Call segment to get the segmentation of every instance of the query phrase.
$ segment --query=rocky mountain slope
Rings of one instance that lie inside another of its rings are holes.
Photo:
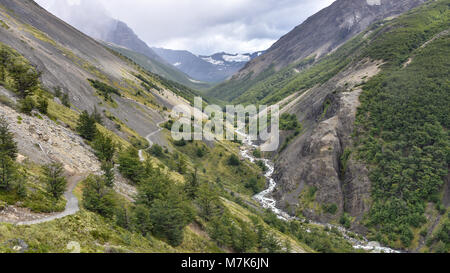
[[[32,63],[42,74],[42,82],[50,90],[59,86],[68,96],[75,109],[93,111],[95,106],[101,112],[109,112],[131,128],[144,136],[155,129],[155,124],[163,119],[163,115],[157,111],[157,105],[164,105],[169,108],[178,103],[183,103],[183,99],[176,99],[171,101],[157,92],[147,93],[141,98],[135,98],[136,91],[140,89],[141,80],[137,79],[134,75],[141,73],[138,69],[100,44],[49,13],[32,1],[1,1],[0,18],[8,26],[0,28],[0,41],[16,50]],[[117,88],[123,95],[114,97],[115,105],[110,105],[97,95],[95,90],[87,79],[97,79]],[[153,100],[155,110],[141,109],[133,100],[145,99],[149,102]],[[109,122],[110,128],[116,131],[114,123]],[[162,84],[155,81],[155,85],[164,88]],[[175,88],[171,88],[174,93],[179,91]],[[137,110],[130,111],[130,107]]]
[[[311,240],[326,238],[340,242],[334,249],[353,251],[352,246],[338,234],[327,236],[323,230],[299,224],[295,233],[285,233],[287,229],[273,224],[251,198],[256,186],[262,188],[264,183],[259,166],[245,162],[239,162],[239,166],[230,166],[228,159],[239,153],[238,144],[229,142],[177,142],[172,139],[169,130],[160,128],[169,115],[170,108],[175,105],[189,106],[194,94],[192,90],[146,71],[123,56],[111,50],[45,11],[33,1],[0,0],[0,49],[2,61],[0,65],[0,110],[2,133],[9,142],[0,157],[11,176],[3,176],[0,188],[0,252],[72,252],[78,244],[80,252],[243,252],[247,251],[306,252],[315,251],[304,243],[303,236],[311,236]],[[64,195],[58,197],[49,186],[55,177],[61,184],[65,176],[68,182]],[[164,196],[145,204],[137,196],[144,196],[143,190],[150,194]],[[193,178],[198,180],[193,196],[185,194]],[[203,196],[207,206],[212,205],[213,211],[200,209],[204,203],[196,194]],[[105,158],[107,146],[113,150],[107,163]],[[150,148],[145,136],[164,147],[154,145]],[[32,84],[23,89],[21,84],[30,80]],[[58,165],[43,166],[48,163],[62,163],[61,170]],[[158,230],[149,221],[162,224]],[[256,238],[256,229],[265,236]],[[48,174],[53,166],[58,174]],[[161,183],[161,189],[153,188],[156,183]],[[11,224],[23,222],[27,225],[17,226]],[[270,239],[270,250],[264,245]],[[242,180],[235,180],[238,172]],[[148,220],[137,219],[138,214]],[[245,181],[256,181],[254,186]],[[85,135],[87,129],[91,137]]]
[[[196,80],[213,83],[222,82],[237,72],[244,67],[246,63],[263,54],[265,52],[260,52],[241,54],[230,54],[223,52],[214,54],[210,56],[197,56],[188,51],[163,49],[164,48],[152,48],[156,53],[167,62],[177,67],[177,68]]]
[[[296,115],[304,130],[296,137],[292,132],[284,132],[283,143],[276,157],[277,164],[274,176],[279,183],[275,194],[280,207],[292,214],[323,222],[336,222],[397,248],[404,248],[416,251],[448,251],[449,242],[439,235],[448,232],[448,203],[446,198],[448,189],[448,137],[446,133],[448,110],[443,110],[450,99],[447,92],[448,70],[448,26],[449,0],[429,2],[410,12],[395,19],[388,19],[368,29],[316,64],[298,72],[298,81],[289,84],[298,91],[281,103],[284,112]],[[413,116],[420,109],[429,109],[422,115],[439,122],[434,129],[425,119]],[[333,71],[340,63],[345,65],[328,77],[316,76],[325,71]],[[424,165],[418,169],[410,159],[415,148],[414,157]],[[434,134],[424,143],[415,139],[422,135]],[[305,78],[317,77],[313,84],[305,85]],[[431,170],[430,177],[423,174]],[[424,158],[431,160],[429,165]]]
[[[166,78],[193,88],[205,88],[205,84],[200,84],[190,80],[188,76],[166,61],[157,54],[142,40],[137,35],[126,23],[111,17],[100,3],[93,1],[81,1],[77,4],[73,5],[65,1],[59,1],[47,7],[47,9],[60,18],[82,32],[95,39],[108,43],[109,46],[137,62],[145,62],[146,68],[151,72]],[[143,55],[138,58],[137,55]]]
[[[151,48],[142,40],[137,35],[126,23],[110,17],[102,5],[94,1],[82,1],[78,4],[72,5],[67,2],[62,1],[48,7],[48,10],[84,33],[96,39],[106,42],[112,48],[116,50],[140,64],[146,64],[146,68],[150,71],[171,80],[173,80],[192,88],[205,89],[210,86],[205,83],[215,83],[223,81],[241,69],[249,61],[263,53],[259,52],[251,54],[236,54],[218,53],[211,56],[197,56],[187,51],[158,48]]]
[[[251,91],[252,87],[258,84],[284,68],[288,68],[293,72],[303,69],[305,64],[313,62],[325,56],[362,31],[375,22],[390,17],[394,17],[419,5],[427,0],[382,0],[378,1],[366,0],[338,0],[328,7],[307,19],[306,21],[284,36],[262,55],[250,62],[228,82],[213,89],[211,95],[223,99],[239,102],[248,102],[247,98],[241,98]],[[263,99],[267,94],[257,94],[259,100]],[[278,77],[278,81],[286,79]],[[249,96],[254,97],[255,93]]]

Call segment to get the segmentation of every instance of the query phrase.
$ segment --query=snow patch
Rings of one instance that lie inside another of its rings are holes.
[[[178,62],[173,64],[175,66],[179,66],[183,63]]]
[[[211,57],[205,57],[207,58],[202,58],[203,60],[208,62],[214,65],[222,65],[225,63],[222,61],[215,60]]]
[[[190,81],[194,83],[203,83],[200,81],[194,80],[189,78],[189,82]]]
[[[367,4],[371,6],[378,5],[378,6],[381,5],[381,0],[367,0]]]
[[[251,60],[250,56],[246,55],[239,54],[235,55],[223,55],[223,59],[227,62],[247,62]]]

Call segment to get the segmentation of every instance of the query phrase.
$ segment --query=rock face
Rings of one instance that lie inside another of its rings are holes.
[[[126,23],[117,20],[113,20],[110,26],[106,31],[106,35],[104,39],[101,39],[107,42],[114,43],[114,44],[126,47],[134,51],[145,55],[153,60],[163,63],[166,62],[150,48],[145,42],[140,39],[130,27]]]
[[[379,72],[380,62],[365,60],[350,67],[342,72],[325,84],[308,91],[302,95],[302,99],[290,107],[287,112],[297,115],[304,126],[304,133],[292,143],[281,153],[276,165],[276,171],[274,177],[279,183],[275,195],[279,205],[292,214],[301,213],[309,218],[323,222],[335,221],[345,212],[359,220],[370,209],[370,181],[368,177],[368,170],[354,159],[351,154],[353,126],[359,101],[359,96],[362,91],[354,87],[366,79],[371,77]],[[311,188],[314,196],[309,196],[309,203],[305,204],[304,200]],[[362,227],[355,224],[354,228],[362,232],[364,231]],[[336,207],[335,211],[329,212],[327,208]]]
[[[83,141],[84,140],[69,129],[55,123],[46,117],[41,119],[25,115],[21,115],[14,110],[6,106],[0,105],[0,116],[5,117],[9,124],[9,128],[14,134],[15,140],[18,144],[20,155],[19,160],[29,159],[34,162],[41,164],[46,164],[54,160],[62,163],[68,173],[96,173],[100,172],[100,164],[88,145]]]
[[[254,77],[273,65],[278,69],[285,67],[290,64],[314,55],[317,57],[323,56],[332,51],[365,29],[373,23],[382,19],[398,15],[427,1],[428,0],[337,0],[330,6],[312,16],[278,41],[263,55],[248,63],[245,68],[235,75],[235,79],[241,79],[250,74]]]

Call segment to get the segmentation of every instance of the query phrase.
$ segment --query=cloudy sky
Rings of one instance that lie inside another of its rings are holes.
[[[331,4],[335,0],[126,0],[36,0],[39,4],[64,20],[70,20],[71,14],[75,10],[85,15],[89,14],[89,18],[99,20],[104,16],[108,16],[124,21],[137,33],[139,37],[152,46],[174,49],[185,49],[197,54],[207,55],[218,52],[239,53],[253,52],[266,49],[282,36],[309,17],[321,9]],[[88,20],[84,21],[88,24]]]

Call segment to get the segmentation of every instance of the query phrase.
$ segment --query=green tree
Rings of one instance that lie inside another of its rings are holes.
[[[132,214],[128,208],[127,207],[117,206],[115,212],[115,221],[117,225],[125,229],[130,230],[132,226]]]
[[[118,160],[120,173],[126,178],[130,180],[135,183],[138,183],[142,177],[142,171],[143,169],[142,164],[139,158],[139,154],[138,150],[131,146],[125,150],[119,153]]]
[[[6,75],[6,69],[11,60],[9,59],[11,59],[10,55],[11,55],[7,50],[2,47],[0,49],[0,81],[3,82],[5,81]]]
[[[92,146],[95,151],[96,156],[97,156],[100,161],[111,162],[112,162],[116,151],[116,146],[112,138],[100,132],[97,132],[97,133],[93,142],[92,141]]]
[[[165,174],[158,168],[154,173],[154,174],[143,179],[140,184],[138,188],[138,194],[137,203],[145,205],[150,208],[156,200],[166,198],[171,188],[175,183]]]
[[[154,233],[167,239],[172,246],[178,246],[183,242],[184,236],[184,229],[194,218],[194,212],[190,203],[186,201],[186,198],[182,191],[173,188],[168,194],[166,198],[155,200],[151,207],[150,212]]]
[[[253,156],[257,158],[261,158],[262,156],[261,150],[259,149],[255,149],[253,152]]]
[[[219,195],[212,184],[208,183],[204,183],[200,186],[198,194],[197,203],[201,211],[201,215],[207,220],[212,219],[215,215],[219,214],[222,208],[222,204],[221,204]]]
[[[195,166],[194,171],[191,175],[190,179],[189,179],[187,184],[186,182],[186,188],[187,196],[192,200],[196,199],[198,192],[199,185],[198,170],[198,166]]]
[[[107,186],[113,189],[115,181],[114,165],[112,162],[104,161],[103,161],[101,165],[101,170],[103,171],[103,175],[105,182],[106,186]]]
[[[176,162],[177,172],[181,174],[185,174],[186,173],[187,165],[186,158],[180,153],[179,152],[176,156]]]
[[[280,244],[279,240],[271,233],[267,233],[263,240],[261,244],[261,246],[264,251],[264,252],[271,253],[280,253],[282,249],[282,247]]]
[[[22,170],[17,176],[14,187],[19,197],[23,199],[24,198],[26,198],[28,194],[27,191],[26,185],[28,177],[28,173],[26,170]]]
[[[156,157],[162,157],[163,153],[163,149],[160,145],[156,144],[153,144],[151,148],[149,149],[149,153]]]
[[[48,111],[48,107],[49,103],[48,104],[48,99],[43,97],[39,97],[37,101],[37,108],[41,114],[47,115]]]
[[[202,147],[198,147],[196,151],[196,155],[200,158],[202,158],[205,154],[205,149]]]
[[[258,184],[258,179],[254,177],[253,177],[249,179],[245,186],[249,189],[253,191],[255,194],[261,191],[262,187],[261,186],[259,182]]]
[[[67,181],[64,175],[64,171],[62,163],[52,163],[47,165],[43,166],[43,176],[41,179],[46,186],[47,191],[52,197],[59,200],[64,193],[66,189],[67,185]]]
[[[25,98],[28,96],[32,95],[37,88],[39,84],[39,80],[41,73],[35,71],[26,64],[21,63],[17,62],[10,67],[10,72],[11,76],[14,80],[15,89],[21,98]]]
[[[70,108],[70,102],[69,95],[66,93],[65,92],[62,96],[61,101],[62,104],[68,108]]]
[[[29,96],[25,98],[20,100],[19,103],[19,107],[20,111],[28,115],[30,115],[34,108],[35,108],[35,104],[34,99],[30,96]]]
[[[238,157],[234,154],[232,154],[228,159],[228,164],[231,166],[238,166],[240,165],[240,161]]]
[[[113,190],[107,186],[105,181],[102,177],[90,175],[84,182],[83,197],[83,206],[88,210],[99,214],[105,217],[110,218],[114,215],[115,209],[116,204]]]
[[[92,114],[92,118],[99,124],[103,124],[103,121],[102,116],[98,111],[96,106],[94,106],[94,110]]]
[[[233,235],[231,230],[234,225],[231,220],[232,219],[228,212],[226,212],[222,215],[213,217],[210,222],[208,228],[208,233],[212,239],[216,241],[218,245],[223,247],[226,246],[232,246],[233,241],[232,236]]]
[[[7,121],[4,117],[0,117],[0,179],[0,187],[8,189],[12,180],[15,176],[16,171],[15,162],[17,157],[18,151],[17,145],[14,139],[14,135],[9,129],[9,125]]]
[[[256,233],[252,231],[248,224],[244,221],[240,220],[238,221],[239,227],[239,229],[236,229],[235,234],[233,237],[233,247],[236,251],[240,253],[244,253],[252,250],[257,244],[257,237]]]
[[[80,135],[82,137],[87,140],[91,141],[94,140],[94,139],[97,134],[96,120],[86,111],[83,111],[79,118],[77,125],[77,131]]]
[[[150,209],[144,205],[138,205],[133,209],[132,224],[133,226],[135,230],[136,230],[140,233],[145,236],[149,234],[152,230],[153,226],[152,227],[152,222],[150,214]]]
[[[54,90],[54,96],[58,98],[61,98],[62,94],[62,88],[59,86],[57,86],[53,88]]]

